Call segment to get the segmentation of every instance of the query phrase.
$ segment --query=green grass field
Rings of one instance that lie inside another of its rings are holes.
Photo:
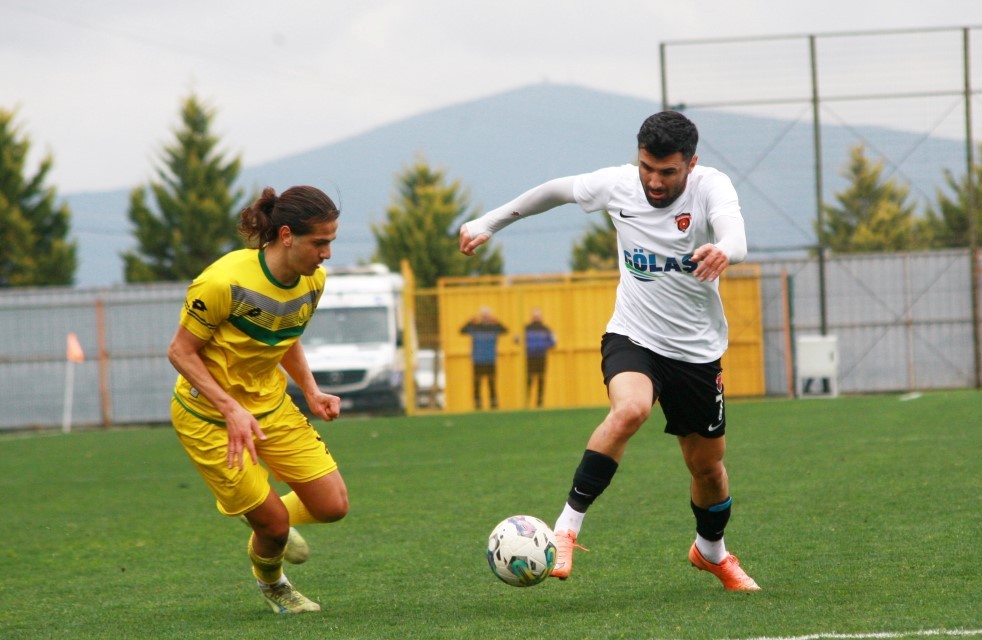
[[[527,513],[555,521],[589,433],[605,413],[603,409],[345,420],[318,425],[347,478],[352,510],[343,522],[304,528],[314,554],[307,564],[287,569],[294,584],[326,609],[320,614],[276,617],[266,609],[253,585],[245,552],[248,530],[233,519],[223,518],[168,427],[0,437],[0,496],[4,538],[0,554],[0,639],[28,638],[550,638],[741,639],[852,634],[858,637],[908,638],[937,633],[982,638],[982,572],[979,568],[982,495],[982,392],[931,393],[908,401],[892,396],[796,401],[731,402],[728,408],[728,466],[735,504],[726,543],[763,588],[759,593],[726,593],[713,576],[691,568],[685,555],[694,535],[685,470],[674,438],[663,435],[660,411],[635,438],[610,489],[590,510],[580,540],[591,552],[578,552],[572,579],[519,590],[500,583],[489,570],[483,553],[490,528],[507,515]]]

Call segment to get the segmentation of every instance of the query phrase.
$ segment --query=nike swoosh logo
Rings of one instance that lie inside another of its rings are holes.
[[[619,210],[619,214],[621,218],[628,219],[637,218],[638,216],[627,215],[623,214],[623,210]]]
[[[714,431],[722,426],[722,423],[718,423],[713,425],[712,424],[707,427],[707,429],[710,433]]]

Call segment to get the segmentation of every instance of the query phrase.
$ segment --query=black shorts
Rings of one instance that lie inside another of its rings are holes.
[[[684,436],[695,433],[707,438],[716,438],[725,435],[725,408],[720,361],[696,364],[684,362],[660,355],[635,343],[625,336],[609,333],[603,335],[601,347],[602,359],[601,366],[606,386],[615,375],[624,372],[639,372],[648,376],[653,384],[654,398],[659,401],[667,421],[664,432],[678,436]]]

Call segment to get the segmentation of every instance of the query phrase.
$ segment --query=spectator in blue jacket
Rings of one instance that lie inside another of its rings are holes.
[[[462,327],[461,334],[470,334],[472,341],[473,386],[475,409],[481,409],[481,386],[484,379],[488,379],[490,408],[496,409],[498,405],[496,389],[496,365],[498,336],[507,332],[507,328],[494,317],[489,307],[482,307],[478,315]]]
[[[547,352],[557,344],[550,328],[543,323],[541,309],[535,307],[532,311],[531,320],[525,327],[525,341],[527,374],[526,378],[528,402],[530,406],[542,407],[544,390]],[[533,381],[537,382],[535,403],[533,403],[532,393]]]

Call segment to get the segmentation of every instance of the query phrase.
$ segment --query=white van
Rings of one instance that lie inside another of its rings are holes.
[[[343,269],[327,269],[325,288],[315,312],[301,339],[310,368],[319,386],[323,391],[340,397],[342,410],[374,412],[400,412],[404,410],[404,357],[402,345],[401,304],[403,281],[401,274],[392,273],[383,265],[374,264],[369,266]],[[291,380],[288,387],[290,395],[302,410],[308,410],[303,395]]]

